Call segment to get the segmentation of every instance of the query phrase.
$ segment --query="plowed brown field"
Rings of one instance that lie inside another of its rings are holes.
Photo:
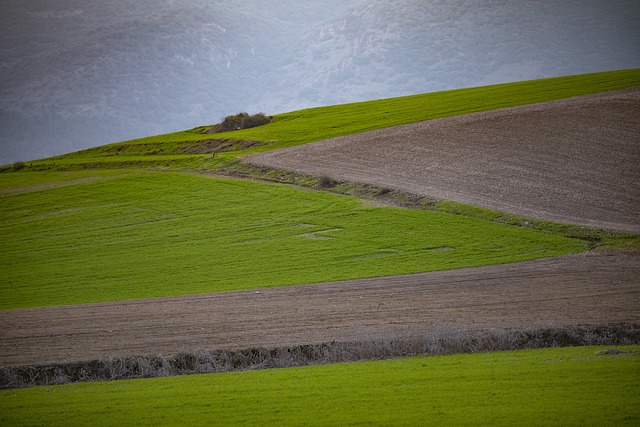
[[[167,355],[203,348],[239,349],[258,346],[273,347],[324,342],[408,337],[438,328],[456,327],[470,329],[555,327],[640,322],[640,253],[617,253],[585,254],[506,265],[250,291],[62,307],[0,311],[0,366],[82,361],[102,356]],[[253,162],[394,188],[425,195],[460,201],[531,216],[640,232],[640,88],[628,90],[504,110],[467,115],[370,132],[252,156]]]

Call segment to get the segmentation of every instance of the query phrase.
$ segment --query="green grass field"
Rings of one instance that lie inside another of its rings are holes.
[[[296,368],[96,383],[85,383],[0,391],[0,425],[359,425],[599,425],[632,426],[640,424],[640,355],[638,346],[622,348],[635,354],[598,354],[603,347],[587,347],[518,351],[436,357],[426,357]]]
[[[2,273],[0,309],[73,304],[258,288],[448,269],[520,261],[581,251],[585,248],[584,242],[531,230],[448,214],[390,207],[372,206],[356,198],[273,184],[211,177],[186,173],[120,171],[35,172],[0,174],[0,269]]]

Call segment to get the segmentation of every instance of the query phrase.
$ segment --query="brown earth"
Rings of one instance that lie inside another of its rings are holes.
[[[238,349],[261,346],[272,347],[339,341],[408,338],[450,328],[479,329],[519,329],[640,322],[640,253],[591,253],[496,266],[260,290],[60,307],[6,311],[0,311],[0,366],[8,366],[83,361],[104,356],[167,355],[200,349]]]
[[[335,179],[367,183],[432,197],[476,205],[501,211],[550,220],[636,232],[640,232],[640,87],[532,105],[457,116],[372,131],[249,156],[246,160],[262,166],[291,169]]]

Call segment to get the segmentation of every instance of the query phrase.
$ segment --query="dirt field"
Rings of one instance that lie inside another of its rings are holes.
[[[555,327],[640,322],[640,254],[621,253],[577,255],[497,266],[322,284],[194,296],[0,312],[0,366],[82,361],[102,356],[167,355],[195,349],[265,347],[382,338],[400,338],[452,327],[470,329]]]
[[[297,170],[338,179],[369,183],[428,196],[467,203],[527,216],[586,225],[640,232],[640,106],[640,87],[533,105],[458,116],[358,134],[250,156],[246,159],[259,165]]]

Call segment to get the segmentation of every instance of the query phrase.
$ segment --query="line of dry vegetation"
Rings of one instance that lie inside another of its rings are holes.
[[[410,338],[396,339],[376,339],[353,342],[335,342],[274,348],[253,348],[237,350],[201,350],[168,356],[105,357],[84,362],[0,368],[0,388],[5,389],[88,381],[104,381],[124,379],[162,377],[193,374],[226,372],[278,368],[384,359],[425,355],[429,356],[455,354],[543,348],[598,345],[613,346],[640,344],[640,324],[588,327],[552,328],[520,330],[493,329],[482,331],[472,331],[443,327],[427,334],[416,334]]]

